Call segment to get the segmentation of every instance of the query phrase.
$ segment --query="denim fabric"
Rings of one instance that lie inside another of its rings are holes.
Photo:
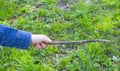
[[[20,30],[14,29],[6,26],[0,25],[0,44],[1,46],[14,47],[22,49],[28,49],[29,45],[30,47],[31,39],[31,33]]]

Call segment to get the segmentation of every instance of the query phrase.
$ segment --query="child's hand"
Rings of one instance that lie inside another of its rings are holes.
[[[48,44],[52,42],[52,40],[46,36],[41,34],[32,34],[31,39],[31,45],[38,49],[45,48]]]

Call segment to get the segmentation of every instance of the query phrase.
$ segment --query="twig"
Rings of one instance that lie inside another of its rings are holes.
[[[95,39],[91,40],[87,40],[75,41],[54,41],[51,43],[52,45],[65,44],[81,44],[93,42],[105,42],[105,43],[109,42],[109,40],[103,39]]]

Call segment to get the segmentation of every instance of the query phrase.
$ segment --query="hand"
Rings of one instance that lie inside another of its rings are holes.
[[[39,34],[33,34],[31,37],[31,45],[38,49],[44,48],[50,43],[52,43],[52,40],[45,35]]]

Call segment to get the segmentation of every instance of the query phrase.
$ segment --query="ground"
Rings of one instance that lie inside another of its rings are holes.
[[[75,45],[69,45],[53,46],[51,49],[49,46],[45,49],[37,50],[32,47],[31,47],[27,50],[23,50],[19,49],[3,47],[0,48],[0,71],[120,71],[120,52],[119,54],[120,46],[120,1],[118,0],[0,0],[0,23],[7,26],[11,26],[11,27],[26,31],[36,34],[44,34],[48,36],[53,40],[62,40],[69,41],[97,39],[106,39],[111,41],[108,43],[88,43],[79,45],[73,44]]]

